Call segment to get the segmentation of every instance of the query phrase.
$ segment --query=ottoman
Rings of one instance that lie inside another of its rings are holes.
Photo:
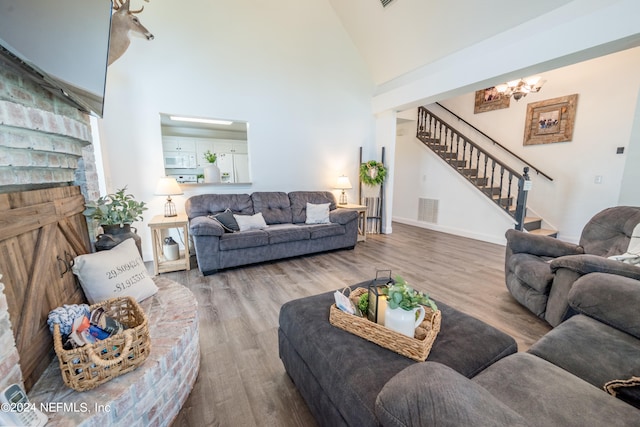
[[[385,384],[401,371],[417,362],[333,326],[329,322],[329,309],[334,300],[332,291],[327,293],[286,302],[279,312],[279,354],[286,371],[303,397],[319,425],[324,426],[379,426],[375,413],[375,404],[377,396]],[[517,351],[517,344],[513,338],[479,320],[454,309],[442,303],[437,303],[442,315],[441,329],[426,360],[442,363],[470,379],[498,360]],[[363,282],[352,287],[366,287],[369,282]]]

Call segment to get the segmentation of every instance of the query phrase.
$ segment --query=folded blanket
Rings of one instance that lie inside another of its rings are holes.
[[[608,258],[630,264],[640,265],[640,224],[635,226],[632,234],[627,251],[624,254],[611,256]]]

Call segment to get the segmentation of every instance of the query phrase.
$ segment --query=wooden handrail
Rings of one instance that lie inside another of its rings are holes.
[[[429,113],[433,117],[437,120],[444,124],[450,129],[457,134],[463,137],[468,144],[472,145],[476,149],[483,153],[489,157],[494,161],[505,169],[519,178],[522,176],[521,174],[510,167],[503,162],[493,156],[484,149],[474,142],[469,139],[470,138],[465,137],[463,133],[458,130],[450,125],[442,119],[429,110],[424,107],[420,107],[420,109],[423,109]]]
[[[503,145],[488,135],[453,112],[449,109],[438,102],[434,103],[437,105],[473,129],[487,139],[505,151],[512,156],[531,168],[539,174],[551,181],[554,179],[534,166],[518,155],[513,152]]]

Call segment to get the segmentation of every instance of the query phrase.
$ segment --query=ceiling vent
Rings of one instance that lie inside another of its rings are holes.
[[[380,0],[383,7],[385,7],[389,5],[393,0]]]

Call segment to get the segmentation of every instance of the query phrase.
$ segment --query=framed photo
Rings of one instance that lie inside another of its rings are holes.
[[[486,88],[486,89],[475,91],[475,103],[474,114],[506,108],[508,108],[510,104],[510,97],[505,96],[497,91],[495,87]]]
[[[524,139],[524,145],[532,145],[571,141],[573,134],[578,94],[571,95],[528,104],[527,109],[527,114],[525,122]]]

